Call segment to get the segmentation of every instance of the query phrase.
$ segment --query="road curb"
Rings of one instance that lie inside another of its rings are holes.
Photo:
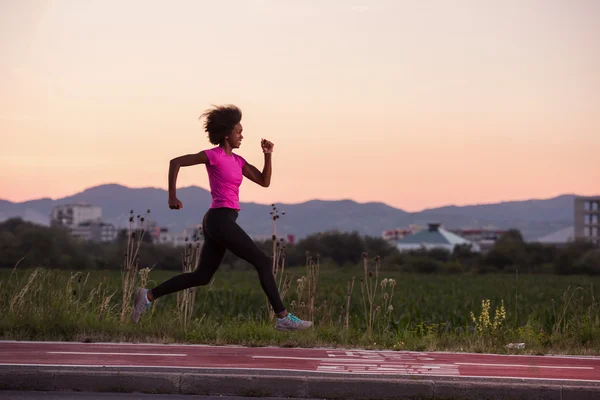
[[[588,400],[600,398],[600,385],[548,383],[487,382],[481,379],[435,379],[431,377],[389,377],[294,375],[279,375],[241,374],[189,371],[127,371],[103,368],[78,370],[47,367],[0,367],[0,390],[57,391],[69,391],[170,394],[247,396],[252,397],[322,398],[331,399],[416,399],[491,400],[513,398],[525,400]]]

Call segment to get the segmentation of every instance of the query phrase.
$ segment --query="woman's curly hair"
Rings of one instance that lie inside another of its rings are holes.
[[[207,110],[201,115],[199,119],[205,118],[204,129],[208,134],[209,141],[215,145],[219,145],[223,144],[225,137],[231,133],[236,124],[240,123],[242,116],[242,112],[236,105],[224,105],[222,106],[213,106],[213,108]]]

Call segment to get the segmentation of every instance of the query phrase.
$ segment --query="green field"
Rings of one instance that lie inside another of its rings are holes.
[[[305,332],[283,333],[275,331],[256,273],[252,270],[233,271],[224,266],[217,272],[211,285],[196,289],[193,303],[181,293],[160,298],[137,326],[130,322],[128,309],[123,307],[123,275],[118,271],[67,271],[44,269],[7,269],[0,271],[0,337],[4,339],[45,340],[131,341],[294,346],[330,346],[416,350],[447,350],[489,352],[600,354],[600,305],[597,298],[600,277],[576,276],[496,274],[426,275],[383,270],[376,272],[374,261],[370,260],[366,273],[363,265],[343,269],[315,264],[311,266],[284,270],[290,274],[284,301],[291,311],[305,318],[314,317],[315,328]],[[148,288],[176,273],[162,271],[147,271]],[[524,350],[506,349],[506,343],[525,342]],[[481,317],[483,300],[490,301],[489,318]],[[502,304],[505,318],[495,321],[495,312]],[[136,280],[147,279],[143,272],[134,271]]]

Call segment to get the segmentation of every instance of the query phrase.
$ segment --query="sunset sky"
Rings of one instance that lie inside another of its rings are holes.
[[[550,197],[566,193],[600,195],[600,0],[450,0],[426,1],[258,0],[120,1],[65,0],[47,1],[17,0],[0,2],[0,135],[0,198],[13,201],[63,197],[102,183],[118,183],[133,187],[166,187],[169,159],[211,147],[197,117],[212,104],[234,103],[242,109],[245,140],[237,153],[262,170],[261,137],[274,142],[272,187],[265,189],[246,181],[241,188],[241,202],[300,202],[311,199],[352,199],[360,202],[378,201],[410,211],[451,204],[458,205]],[[209,186],[205,168],[200,166],[180,170],[178,186]]]

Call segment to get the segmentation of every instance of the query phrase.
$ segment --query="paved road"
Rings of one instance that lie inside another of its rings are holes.
[[[600,357],[579,357],[500,355],[429,352],[362,351],[356,350],[277,348],[252,348],[232,346],[130,344],[92,344],[68,342],[22,342],[0,341],[0,366],[41,366],[90,368],[97,367],[110,367],[122,370],[132,369],[157,370],[175,369],[180,370],[211,370],[248,371],[329,374],[347,374],[402,376],[429,376],[487,378],[517,378],[525,380],[579,381],[600,383]]]
[[[193,399],[188,395],[165,395],[143,394],[115,393],[95,393],[73,392],[40,392],[0,391],[0,397],[4,400],[100,400],[192,400],[256,400],[256,397],[206,396],[193,396]],[[264,400],[290,400],[286,398],[272,397],[262,398]],[[307,400],[318,400],[316,399],[304,399]]]
[[[187,395],[215,396],[222,399],[231,396],[274,399],[291,397],[300,398],[406,399],[410,398],[447,399],[522,399],[583,400],[600,398],[600,357],[519,356],[430,352],[364,351],[358,350],[223,346],[52,342],[26,342],[0,341],[0,397],[5,398],[8,390],[20,390],[27,400],[38,394],[29,391],[52,392],[57,399],[104,399],[152,399],[150,395],[136,393],[163,393],[155,399],[168,400],[188,399]],[[88,393],[68,393],[63,390]],[[134,393],[127,396],[121,393]]]

